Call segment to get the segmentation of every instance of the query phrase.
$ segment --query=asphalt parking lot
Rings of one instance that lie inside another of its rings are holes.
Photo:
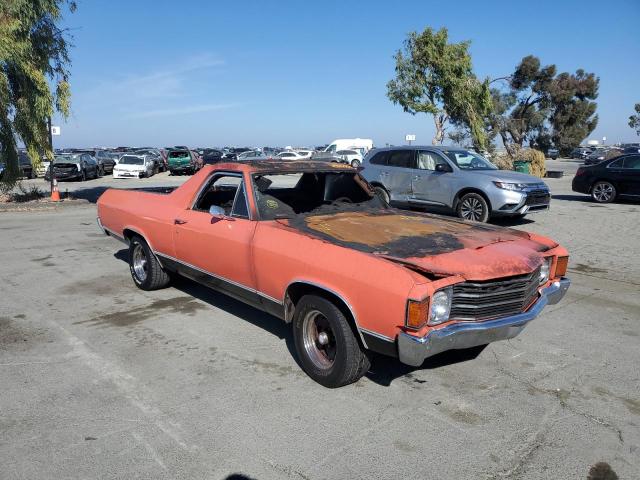
[[[582,479],[595,462],[608,462],[622,480],[640,477],[640,258],[638,251],[640,205],[636,203],[594,204],[585,196],[571,192],[570,183],[577,163],[557,161],[547,167],[567,171],[562,179],[546,179],[553,192],[552,210],[506,225],[550,236],[565,246],[571,254],[569,272],[573,285],[561,303],[548,308],[515,339],[490,345],[475,358],[458,352],[433,357],[420,368],[407,367],[390,358],[375,358],[372,370],[359,383],[331,391],[311,381],[296,364],[289,328],[277,319],[185,280],[163,291],[144,292],[135,288],[129,274],[125,246],[102,234],[96,226],[94,203],[26,212],[0,212],[0,261],[3,283],[0,313],[0,479],[177,478],[330,479],[369,478]],[[60,189],[93,201],[106,186],[176,185],[187,178],[159,175],[149,179],[115,181],[108,177],[84,183],[62,183]],[[45,184],[41,178],[26,183]]]

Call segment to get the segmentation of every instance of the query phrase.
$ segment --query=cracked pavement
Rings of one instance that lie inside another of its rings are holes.
[[[571,252],[569,275],[574,283],[562,303],[547,308],[517,339],[490,345],[475,357],[467,352],[440,355],[415,369],[383,357],[376,358],[371,371],[358,384],[328,391],[310,380],[297,366],[288,327],[275,318],[185,280],[163,291],[142,292],[132,285],[122,244],[102,235],[95,224],[95,205],[73,206],[52,211],[0,212],[0,262],[3,282],[0,323],[0,477],[4,479],[182,479],[252,478],[257,479],[430,478],[523,479],[586,478],[590,465],[606,461],[622,479],[640,477],[640,277],[638,203],[596,205],[569,190],[574,162],[553,162],[568,173],[563,179],[547,179],[554,195],[551,212],[528,217],[513,227],[552,236]],[[160,176],[144,182],[161,185],[184,180]],[[114,182],[104,177],[99,185]]]

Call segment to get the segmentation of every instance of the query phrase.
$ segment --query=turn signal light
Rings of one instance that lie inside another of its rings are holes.
[[[568,265],[568,256],[563,256],[557,258],[555,273],[555,276],[564,276],[566,273]]]
[[[418,329],[424,325],[427,321],[429,300],[428,298],[421,301],[408,300],[406,323],[406,327],[414,329]]]

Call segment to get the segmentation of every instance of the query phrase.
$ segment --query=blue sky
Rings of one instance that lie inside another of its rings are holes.
[[[521,57],[533,53],[544,63],[555,63],[560,71],[575,71],[578,67],[597,74],[601,81],[598,102],[599,126],[590,138],[607,137],[607,142],[639,140],[626,123],[635,103],[640,102],[640,0],[584,1],[425,1],[222,1],[79,0],[77,12],[65,16],[64,25],[72,30],[72,116],[62,126],[62,136],[54,138],[55,146],[175,145],[319,145],[337,138],[372,137],[376,145],[404,143],[404,134],[416,133],[418,143],[430,143],[433,133],[432,119],[424,115],[411,116],[386,98],[386,83],[394,74],[393,56],[409,31],[447,26],[452,41],[471,40],[474,68],[479,76],[497,77],[511,73]]]

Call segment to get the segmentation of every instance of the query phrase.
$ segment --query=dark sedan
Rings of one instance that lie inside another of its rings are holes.
[[[600,203],[609,203],[620,197],[640,198],[640,154],[630,154],[603,161],[597,165],[580,167],[577,171],[572,183],[572,191],[588,194],[596,201]]]

